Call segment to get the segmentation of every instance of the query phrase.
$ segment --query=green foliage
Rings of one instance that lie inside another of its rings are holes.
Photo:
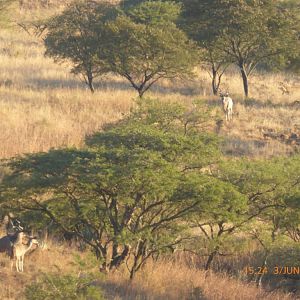
[[[288,9],[283,9],[280,2],[276,0],[261,1],[219,0],[184,0],[185,10],[184,16],[187,20],[188,28],[194,38],[202,43],[207,47],[213,47],[218,54],[222,53],[221,58],[234,62],[239,67],[243,79],[245,95],[248,96],[248,77],[258,64],[272,60],[277,57],[282,56],[287,57],[291,52],[295,51],[299,32],[298,22],[292,10]]]
[[[213,93],[217,94],[220,87],[222,77],[227,68],[231,63],[235,63],[240,69],[243,80],[245,95],[248,96],[248,77],[257,66],[272,66],[287,65],[292,69],[297,70],[299,52],[298,48],[299,19],[294,4],[270,0],[262,2],[253,1],[223,0],[184,0],[183,5],[172,1],[147,1],[139,2],[131,1],[114,6],[105,2],[97,3],[93,1],[76,1],[72,4],[60,15],[51,19],[47,25],[48,33],[45,40],[47,50],[45,54],[52,57],[57,61],[71,61],[73,66],[72,72],[82,75],[93,92],[93,78],[109,72],[113,72],[126,78],[141,97],[154,84],[162,78],[186,77],[191,75],[194,66],[202,60],[211,70]],[[178,24],[202,48],[201,52],[177,26]]]
[[[109,71],[105,63],[100,59],[103,48],[104,32],[105,22],[114,16],[115,12],[115,7],[105,2],[95,4],[94,1],[76,1],[64,10],[61,15],[56,16],[49,21],[47,25],[48,32],[45,39],[46,55],[52,57],[58,62],[72,61],[72,72],[76,74],[81,74],[92,91],[94,91],[93,83],[93,79]]]
[[[212,90],[215,96],[218,92],[221,84],[222,77],[224,73],[228,67],[232,62],[232,58],[220,47],[217,45],[220,44],[219,38],[216,34],[216,27],[209,27],[204,20],[204,7],[197,1],[183,1],[183,10],[179,22],[180,26],[188,35],[192,39],[201,47],[201,64],[207,67],[211,75],[212,83]],[[210,12],[211,11],[215,8],[211,8]]]
[[[170,78],[190,76],[197,59],[197,50],[194,45],[190,42],[184,32],[178,29],[173,21],[178,16],[179,6],[171,2],[154,2],[148,1],[130,8],[125,15],[119,16],[116,20],[109,23],[108,28],[108,51],[106,59],[109,63],[111,71],[125,77],[138,92],[140,97],[154,84],[162,78]],[[167,19],[164,15],[168,15]]]
[[[3,200],[10,198],[9,204],[21,209],[40,211],[66,232],[74,234],[89,246],[100,260],[102,268],[108,270],[121,264],[128,255],[132,257],[132,264],[129,268],[132,276],[152,254],[159,253],[181,241],[181,234],[184,226],[179,226],[177,221],[182,220],[197,205],[206,198],[198,197],[182,196],[180,192],[192,171],[197,170],[219,159],[218,142],[215,137],[199,130],[206,118],[202,116],[207,112],[204,106],[196,103],[191,118],[189,109],[179,104],[165,103],[160,105],[150,100],[140,101],[139,106],[129,118],[88,139],[86,149],[52,150],[46,153],[28,155],[24,158],[15,160],[9,164],[14,172],[3,181]],[[112,259],[108,256],[108,246],[113,248]]]
[[[54,273],[49,274],[44,272],[34,283],[27,284],[25,291],[26,299],[34,300],[55,299],[86,299],[97,300],[104,299],[101,289],[98,283],[103,279],[101,274],[98,271],[97,262],[94,256],[85,254],[83,258],[78,255],[74,255],[74,263],[76,266],[78,271],[78,275]]]
[[[284,199],[297,191],[299,177],[298,179],[299,157],[295,156],[290,158],[278,158],[267,161],[256,160],[258,161],[240,160],[235,162],[225,163],[221,166],[222,170],[226,171],[224,178],[238,186],[241,192],[248,195],[254,200],[259,198],[262,203],[284,203]]]
[[[227,160],[222,161],[217,137],[204,131],[209,122],[210,109],[201,102],[195,101],[188,106],[173,102],[162,102],[150,99],[140,99],[128,117],[116,124],[108,126],[105,130],[87,138],[85,147],[81,149],[50,150],[46,153],[32,154],[9,161],[11,172],[5,176],[1,185],[1,204],[4,209],[13,208],[22,212],[24,217],[42,214],[40,227],[51,220],[62,232],[74,235],[88,246],[98,259],[101,269],[109,271],[126,261],[131,279],[149,257],[166,251],[188,240],[185,244],[186,249],[209,257],[205,268],[210,268],[214,256],[238,250],[231,246],[234,239],[242,232],[261,241],[265,248],[269,249],[284,234],[296,241],[300,239],[299,230],[299,157],[280,158],[267,161]],[[198,228],[201,235],[192,236],[189,227]],[[264,223],[265,235],[261,235],[258,220]],[[108,254],[112,248],[112,257]]]
[[[259,239],[266,249],[271,249],[275,241],[279,239],[284,235],[288,236],[295,241],[299,241],[299,207],[295,206],[299,199],[299,169],[300,163],[299,156],[295,156],[290,158],[279,158],[268,161],[259,161],[253,162],[249,161],[239,162],[225,167],[227,171],[226,179],[235,183],[241,193],[245,194],[248,198],[249,208],[252,215],[259,216],[259,220],[264,224],[263,229],[259,228],[259,223],[252,224],[248,230],[251,232],[255,230],[254,236]],[[257,236],[257,230],[265,234]]]
[[[272,253],[269,260],[270,262],[269,264],[273,266],[278,266],[278,261],[280,262],[279,266],[285,266],[294,267],[299,266],[300,262],[300,247],[299,243],[295,243],[287,240],[281,240],[275,244],[272,250]]]
[[[172,2],[156,2],[148,1],[124,10],[104,2],[96,4],[92,1],[77,1],[69,6],[62,14],[51,19],[47,27],[48,31],[45,41],[46,49],[46,55],[53,57],[56,61],[71,61],[73,65],[72,72],[83,75],[91,90],[94,91],[93,78],[106,73],[112,72],[125,77],[138,92],[140,97],[156,82],[162,78],[173,78],[191,75],[193,67],[197,58],[197,51],[195,47],[188,39],[184,32],[177,28],[175,22],[180,12],[180,6]]]
[[[190,199],[200,197],[205,200],[200,202],[195,208],[193,213],[189,214],[187,220],[192,227],[196,227],[204,234],[194,236],[195,245],[201,244],[205,240],[204,248],[208,256],[206,268],[210,266],[212,260],[216,255],[230,252],[232,237],[240,232],[256,239],[261,244],[268,255],[272,252],[275,246],[274,242],[286,240],[285,234],[295,241],[299,241],[299,211],[295,206],[299,198],[299,169],[300,163],[299,156],[288,158],[279,158],[267,161],[251,161],[246,159],[223,161],[209,171],[210,177],[191,176],[185,185],[181,188],[179,196],[188,195]],[[193,248],[193,243],[189,243],[187,247],[194,252],[201,253],[201,248]]]
[[[25,295],[26,299],[31,300],[44,300],[61,299],[76,300],[83,299],[100,300],[105,298],[102,295],[101,289],[94,284],[95,278],[91,276],[83,274],[79,274],[79,276],[70,275],[50,274],[43,274],[37,281],[26,286]]]
[[[170,1],[146,1],[129,9],[127,13],[132,20],[136,23],[139,23],[149,25],[162,25],[168,23],[175,23],[180,15],[181,9],[181,5],[177,3]]]
[[[279,64],[279,67],[283,66],[287,68],[286,69],[296,73],[299,73],[300,69],[300,41],[299,37],[300,27],[300,5],[298,1],[292,1],[294,0],[290,1],[285,1],[281,3],[280,3],[283,10],[287,10],[287,11],[291,12],[293,20],[294,25],[292,29],[296,34],[295,39],[294,37],[293,45],[290,50],[285,53],[281,55],[283,63]]]

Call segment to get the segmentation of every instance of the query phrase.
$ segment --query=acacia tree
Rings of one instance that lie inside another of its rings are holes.
[[[188,39],[184,32],[177,28],[174,21],[178,16],[180,10],[178,5],[172,2],[154,1],[156,2],[148,1],[136,6],[130,6],[129,10],[125,10],[125,15],[121,15],[115,20],[108,24],[107,40],[107,53],[105,60],[109,65],[111,71],[127,79],[135,90],[136,89],[140,97],[152,86],[159,80],[163,78],[174,78],[178,77],[182,78],[191,75],[193,68],[196,63],[196,48]]]
[[[288,70],[294,72],[298,74],[300,73],[300,39],[298,38],[295,42],[295,51],[291,53],[289,53],[288,59],[284,61],[287,63],[283,66]],[[300,5],[299,1],[295,0],[288,0],[290,1],[286,1],[282,2],[282,6],[286,9],[290,10],[294,12],[294,14],[293,14],[297,21],[298,27],[297,32],[298,30],[298,36],[299,38],[300,26],[300,15],[299,13],[300,9]]]
[[[232,62],[231,62],[229,57],[214,47],[214,44],[208,44],[207,46],[203,45],[203,47],[205,50],[204,55],[205,55],[203,60],[206,61],[210,69],[210,73],[213,95],[217,95],[220,89],[222,78],[225,72]]]
[[[298,242],[300,241],[300,209],[299,204],[300,194],[298,190],[298,194],[297,194],[287,197],[286,201],[287,207],[285,213],[280,216],[278,224],[278,229],[283,231],[283,233],[293,240],[293,241]]]
[[[190,227],[198,230],[197,234],[189,241],[185,243],[184,250],[202,256],[208,256],[204,268],[206,270],[210,269],[215,257],[219,255],[226,255],[224,252],[232,242],[232,237],[240,230],[249,208],[246,197],[232,184],[204,174],[189,174],[185,179],[181,189],[176,196],[180,198],[188,196],[193,199],[202,199],[194,208],[192,213],[188,215],[186,220]]]
[[[198,36],[205,41],[213,41],[213,47],[221,52],[238,66],[242,77],[245,96],[249,96],[249,89],[248,78],[258,65],[263,63],[280,55],[285,55],[294,48],[297,40],[297,19],[289,9],[282,9],[280,2],[276,0],[258,1],[222,0],[184,0],[186,16],[187,20],[191,14],[198,25]],[[195,17],[194,11],[199,12]]]
[[[293,198],[299,194],[300,183],[298,170],[300,161],[298,155],[290,158],[279,158],[266,161],[257,161],[253,162],[247,161],[237,163],[232,166],[232,170],[227,164],[227,172],[226,176],[228,181],[233,182],[238,187],[239,191],[246,195],[248,199],[249,209],[248,215],[253,216],[254,214],[259,222],[254,222],[246,232],[252,237],[258,241],[263,250],[263,257],[261,263],[261,268],[268,266],[268,260],[276,246],[282,242],[285,231],[281,229],[283,224],[288,224],[287,219],[292,223],[296,220],[290,217],[291,208],[287,199]],[[261,285],[263,273],[257,276],[257,285]]]
[[[216,137],[200,132],[196,128],[202,121],[196,122],[197,112],[191,118],[181,105],[165,105],[149,101],[151,105],[148,107],[143,105],[129,119],[114,127],[89,138],[85,150],[52,150],[47,153],[29,155],[25,158],[17,159],[9,163],[13,173],[3,180],[1,187],[3,206],[13,206],[17,209],[39,212],[49,218],[66,233],[72,233],[89,246],[100,260],[101,269],[110,270],[127,261],[131,279],[150,256],[178,243],[184,238],[179,221],[191,211],[201,199],[173,197],[180,190],[183,177],[188,170],[198,170],[218,159],[219,154]],[[163,114],[167,118],[160,118]]]
[[[95,1],[76,1],[68,6],[65,11],[61,14],[52,18],[47,24],[47,33],[44,41],[46,48],[46,56],[52,57],[57,62],[71,62],[72,66],[72,73],[82,75],[86,83],[92,92],[94,92],[93,79],[109,71],[106,64],[99,57],[99,53],[101,53],[103,48],[103,39],[105,23],[108,19],[114,15],[115,7],[107,2],[96,3]]]
[[[185,0],[187,1],[183,1],[183,8],[180,20],[179,21],[180,27],[187,33],[189,37],[196,41],[199,46],[202,49],[201,54],[201,63],[205,66],[207,66],[211,79],[212,91],[214,95],[217,95],[221,84],[222,78],[226,70],[232,62],[232,60],[227,53],[217,47],[220,42],[218,39],[218,35],[216,35],[216,27],[208,27],[202,19],[204,11],[202,5],[200,5],[199,1]]]
[[[265,233],[269,234],[268,239],[274,241],[281,226],[290,224],[290,232],[295,232],[292,227],[299,224],[298,216],[298,212],[294,213],[295,218],[290,218],[291,208],[287,203],[286,199],[296,199],[299,193],[300,183],[298,172],[299,164],[299,156],[294,158],[278,159],[267,161],[258,161],[240,160],[220,163],[209,171],[210,179],[192,175],[180,191],[180,195],[188,194],[192,197],[202,199],[194,209],[194,213],[189,215],[187,221],[192,228],[198,228],[199,232],[190,243],[186,244],[185,249],[199,255],[208,257],[204,268],[209,270],[215,257],[219,255],[227,255],[234,252],[234,235],[242,232],[257,240],[263,246],[264,254],[262,265],[266,263],[269,256],[271,247],[267,247],[260,235],[255,234],[260,230],[259,226],[263,224]],[[260,283],[262,278],[260,277],[256,280]]]

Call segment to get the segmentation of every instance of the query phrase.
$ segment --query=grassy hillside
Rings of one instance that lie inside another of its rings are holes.
[[[81,146],[86,136],[100,130],[109,123],[118,121],[128,114],[135,103],[137,95],[127,82],[118,77],[111,75],[98,79],[96,83],[96,91],[93,95],[79,77],[69,73],[70,66],[55,64],[51,59],[44,57],[44,48],[42,40],[28,34],[16,24],[0,32],[0,160],[28,153],[33,153],[68,146]],[[224,77],[222,89],[230,92],[234,102],[234,122],[226,123],[219,98],[212,95],[210,78],[208,72],[204,70],[196,70],[194,79],[188,80],[162,81],[145,95],[164,100],[179,101],[189,105],[193,99],[201,99],[210,105],[214,114],[220,116],[219,121],[211,125],[210,130],[218,133],[223,139],[223,152],[230,156],[269,157],[300,152],[300,89],[299,76],[279,73],[256,73],[250,79],[250,98],[245,100],[242,93],[242,83],[237,70],[231,69]],[[244,265],[225,259],[225,263],[237,271],[230,275],[219,272],[206,273],[193,264],[192,255],[187,261],[177,257],[173,259],[152,261],[140,272],[132,282],[128,282],[127,269],[118,270],[96,282],[96,286],[103,290],[107,299],[275,299],[295,299],[293,295],[276,291],[276,286],[264,290],[256,288],[254,284],[243,281],[244,277],[238,272]],[[80,268],[74,261],[74,257],[79,255],[83,260],[88,260],[87,254],[62,244],[50,243],[48,250],[37,250],[25,258],[25,273],[19,274],[10,271],[9,260],[0,253],[0,299],[23,299],[25,286],[37,280],[42,273],[65,273],[80,274]],[[30,16],[30,9],[37,7],[34,2],[26,1],[15,20],[27,20]],[[48,10],[39,10],[38,15],[49,14]],[[282,93],[282,85],[287,89],[289,93]],[[250,259],[252,252],[245,256]]]
[[[211,299],[215,300],[262,299],[285,300],[294,299],[294,297],[277,291],[270,293],[257,288],[252,284],[243,283],[225,274],[221,274],[207,273],[194,267],[188,266],[179,256],[175,261],[163,260],[156,262],[150,262],[137,276],[132,282],[129,282],[125,270],[117,271],[93,283],[104,295],[106,299],[154,299]],[[7,258],[0,256],[0,274],[1,278],[0,287],[0,298],[3,300],[20,299],[24,299],[24,291],[27,285],[39,279],[42,274],[56,274],[57,276],[65,274],[84,275],[84,272],[81,272],[80,265],[74,262],[74,257],[79,257],[83,261],[87,261],[89,256],[65,245],[48,242],[48,250],[37,250],[26,256],[25,267],[24,273],[16,273],[10,271],[10,264]]]
[[[55,64],[51,59],[44,57],[44,50],[42,42],[35,37],[31,37],[20,28],[16,26],[8,30],[0,32],[0,57],[1,61],[0,70],[0,125],[2,129],[0,136],[0,157],[5,158],[24,153],[42,151],[63,146],[80,145],[84,136],[97,130],[107,123],[118,120],[129,111],[134,102],[136,94],[127,82],[114,76],[107,76],[98,80],[96,93],[92,95],[78,76],[70,75],[68,66]],[[300,86],[295,76],[280,74],[255,74],[250,81],[251,98],[245,101],[242,96],[241,81],[239,75],[233,70],[224,78],[223,89],[229,91],[234,100],[234,121],[228,124],[221,122],[220,134],[226,137],[225,150],[233,155],[268,156],[290,153],[296,150],[300,143],[300,104],[296,101],[300,100]],[[208,73],[204,71],[198,71],[198,76],[188,81],[163,82],[151,90],[149,96],[188,102],[200,98],[209,103],[220,115],[224,121],[219,99],[211,95],[210,80]],[[284,82],[290,93],[282,95],[280,88],[280,82]]]

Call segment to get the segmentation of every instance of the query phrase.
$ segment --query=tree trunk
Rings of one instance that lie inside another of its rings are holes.
[[[218,90],[219,84],[217,84],[217,71],[214,69],[212,69],[212,90],[214,95],[217,95],[218,94]]]
[[[93,77],[92,72],[88,71],[87,74],[87,83],[92,93],[96,92],[95,91],[93,83]]]
[[[213,261],[213,260],[217,254],[218,252],[218,248],[217,248],[212,252],[211,252],[209,256],[205,266],[205,270],[209,270]]]
[[[247,98],[249,94],[249,92],[248,77],[244,64],[240,64],[240,70],[243,82],[244,92],[245,97]]]
[[[116,244],[113,245],[113,250],[111,262],[110,261],[109,267],[110,271],[112,268],[117,268],[123,263],[127,256],[129,252],[129,248],[128,246],[124,246],[124,248],[120,254],[118,251],[118,245]]]
[[[134,264],[130,270],[130,275],[129,279],[132,280],[134,277],[136,271],[135,267],[136,269],[137,262],[137,258],[134,258]]]
[[[145,92],[143,88],[142,89],[138,89],[139,97],[140,98],[142,98],[144,93]]]
[[[130,280],[132,280],[133,279],[135,274],[141,266],[142,264],[143,258],[145,254],[145,245],[146,241],[140,240],[137,245],[135,253],[133,255],[134,257],[133,264],[130,270]]]

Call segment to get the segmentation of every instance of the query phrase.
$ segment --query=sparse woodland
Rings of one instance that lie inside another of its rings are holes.
[[[10,269],[9,258],[0,252],[0,299],[298,299],[300,295],[300,112],[299,49],[300,15],[297,1],[190,0],[176,1],[76,1],[62,4],[57,1],[0,1],[0,222],[9,212],[18,218],[27,231],[37,236],[44,246],[26,254],[23,274]],[[225,120],[220,94],[228,93],[233,100],[233,120]]]

